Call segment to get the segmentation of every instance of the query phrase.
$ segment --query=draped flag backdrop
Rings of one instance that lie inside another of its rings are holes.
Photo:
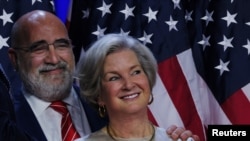
[[[156,85],[153,90],[154,101],[149,107],[149,117],[153,123],[162,127],[166,128],[173,124],[184,127],[193,131],[193,133],[199,135],[202,141],[206,141],[206,133],[207,125],[212,124],[250,124],[250,74],[250,63],[249,59],[250,49],[250,14],[249,10],[250,4],[250,0],[157,0],[59,0],[55,1],[43,0],[22,0],[22,2],[15,0],[0,0],[0,62],[5,70],[11,82],[14,92],[20,82],[9,62],[7,52],[10,41],[9,42],[10,29],[17,18],[24,13],[33,9],[44,9],[50,11],[54,11],[64,22],[66,13],[69,13],[65,22],[69,29],[69,33],[74,45],[74,53],[78,62],[82,53],[88,49],[91,43],[106,34],[112,32],[130,35],[136,38],[152,50],[158,62],[158,79]],[[53,8],[55,3],[56,10]]]

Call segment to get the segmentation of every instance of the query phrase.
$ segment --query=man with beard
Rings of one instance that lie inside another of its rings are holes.
[[[19,72],[23,85],[20,94],[15,94],[14,101],[17,123],[20,127],[35,137],[42,141],[48,140],[51,141],[58,141],[62,140],[61,133],[61,114],[59,113],[50,106],[53,101],[62,101],[66,104],[72,119],[74,125],[80,136],[84,135],[102,127],[105,123],[103,119],[98,119],[98,117],[88,106],[85,102],[81,101],[78,94],[78,90],[72,87],[73,85],[73,76],[75,68],[75,61],[71,43],[66,29],[64,25],[57,17],[50,13],[43,11],[36,10],[28,13],[21,17],[13,26],[11,37],[11,47],[9,50],[9,56],[15,69]]]
[[[62,115],[53,109],[52,103],[60,101],[66,104],[73,122],[74,127],[80,136],[83,136],[99,129],[107,123],[107,119],[100,118],[96,112],[79,96],[79,89],[73,84],[73,76],[75,69],[75,63],[74,56],[70,39],[69,39],[67,30],[64,24],[54,14],[44,11],[37,10],[27,13],[17,20],[13,27],[11,34],[11,46],[8,53],[15,70],[19,72],[23,85],[19,94],[15,94],[14,101],[17,123],[17,125],[27,132],[41,141],[58,141],[62,140],[61,125]],[[184,129],[173,127],[174,139],[180,136],[185,139],[186,139],[193,134],[188,130],[184,131]]]

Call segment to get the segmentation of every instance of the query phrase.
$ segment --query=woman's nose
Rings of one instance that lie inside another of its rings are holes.
[[[132,89],[135,85],[131,78],[124,78],[124,82],[123,86],[124,84],[123,88],[127,90],[128,90]]]

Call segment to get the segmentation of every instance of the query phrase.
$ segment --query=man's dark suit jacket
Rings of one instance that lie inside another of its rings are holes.
[[[46,138],[34,114],[32,110],[27,101],[23,95],[21,91],[19,94],[15,94],[14,99],[14,103],[16,118],[17,124],[25,131],[40,141],[46,141]],[[85,102],[87,101],[81,100],[89,122],[92,132],[96,131],[96,130],[100,129],[106,125],[108,120],[100,117],[97,112],[97,111],[93,109],[90,105]],[[79,92],[79,88],[75,86],[74,87],[80,99]]]
[[[5,75],[0,64],[0,141],[34,141],[29,135],[19,128],[17,127],[15,119],[15,116],[13,104],[11,100],[10,90],[10,86],[8,80]]]

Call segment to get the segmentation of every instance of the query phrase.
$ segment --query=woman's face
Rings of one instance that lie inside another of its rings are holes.
[[[108,55],[105,60],[104,65],[104,74],[102,80],[102,89],[99,101],[99,105],[105,105],[110,117],[125,114],[131,114],[141,112],[141,111],[146,113],[147,107],[149,100],[151,92],[148,79],[141,66],[134,52],[128,49],[117,51]]]

